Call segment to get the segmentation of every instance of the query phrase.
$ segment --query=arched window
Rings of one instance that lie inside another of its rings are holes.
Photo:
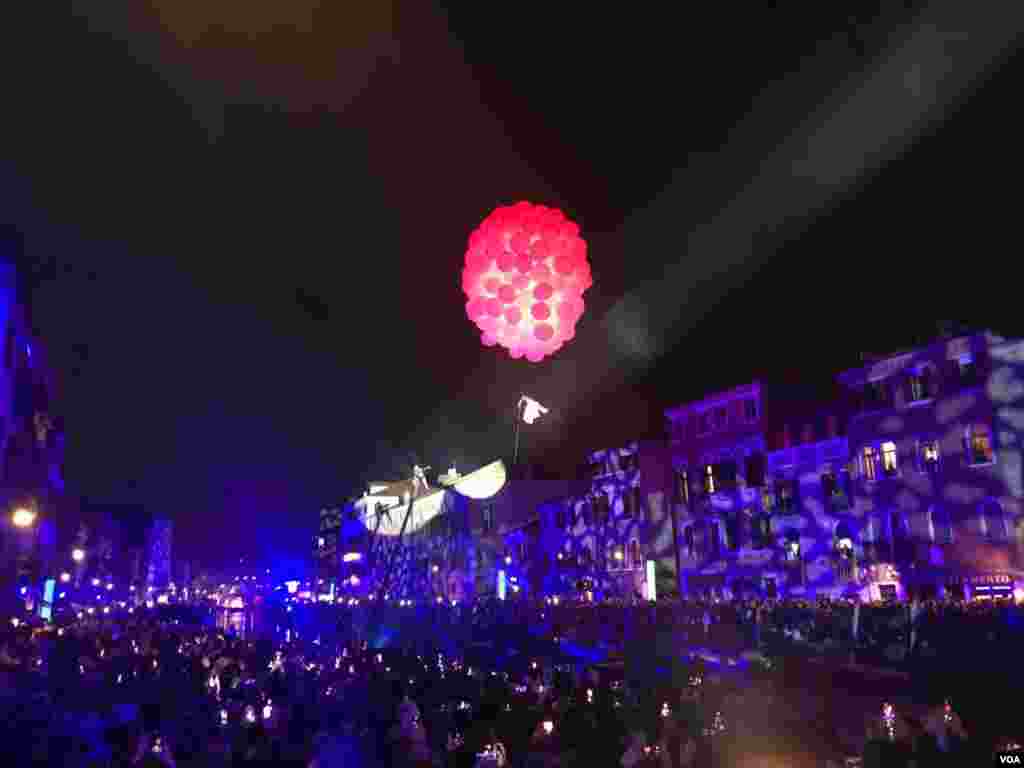
[[[643,561],[640,546],[638,539],[633,539],[630,543],[630,551],[632,568],[639,569],[643,567]]]
[[[991,540],[1002,541],[1009,539],[1008,521],[999,502],[993,499],[989,499],[982,503],[979,516],[982,535]]]
[[[968,465],[982,465],[994,462],[994,455],[992,447],[991,431],[987,424],[977,423],[965,427],[964,442]]]
[[[834,541],[836,550],[839,555],[846,558],[852,558],[854,549],[853,543],[854,537],[849,525],[844,522],[839,522],[836,526],[834,532]]]
[[[929,509],[929,525],[933,540],[937,543],[944,544],[952,543],[954,538],[954,528],[948,511],[942,504],[934,505]]]
[[[801,548],[799,531],[792,529],[788,529],[785,534],[785,557],[787,561],[799,561],[801,557]]]

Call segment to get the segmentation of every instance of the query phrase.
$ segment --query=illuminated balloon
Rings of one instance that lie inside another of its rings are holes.
[[[592,284],[592,277],[586,254],[586,243],[579,235],[579,228],[556,209],[521,202],[514,205],[498,208],[470,235],[462,277],[462,286],[467,298],[466,313],[481,331],[483,345],[490,346],[501,345],[513,358],[539,362],[555,352],[575,336],[575,327],[585,309],[583,294]]]

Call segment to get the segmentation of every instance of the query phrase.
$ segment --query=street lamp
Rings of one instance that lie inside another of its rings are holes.
[[[72,550],[72,560],[77,563],[80,563],[84,561],[86,554],[84,550],[80,548],[76,548]]]
[[[32,509],[25,507],[18,507],[13,511],[12,519],[14,526],[20,528],[27,528],[33,525],[36,518],[36,514]]]

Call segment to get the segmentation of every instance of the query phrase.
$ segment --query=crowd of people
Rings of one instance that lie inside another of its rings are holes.
[[[382,609],[317,606],[293,611],[294,622],[245,639],[213,627],[159,619],[152,611],[140,610],[131,615],[91,616],[65,626],[9,625],[0,639],[0,685],[8,749],[20,755],[13,764],[96,766],[361,765],[510,767],[620,764],[629,768],[725,765],[743,745],[734,743],[736,680],[708,673],[699,658],[685,668],[685,677],[637,684],[617,668],[569,658],[558,651],[560,640],[592,622],[627,633],[678,621],[706,639],[717,624],[804,630],[809,615],[812,627],[843,626],[835,617],[848,607],[833,603],[750,602],[631,605],[558,604],[549,601],[432,606],[416,620]],[[905,765],[912,759],[961,761],[972,742],[957,710],[936,699],[922,717],[882,712],[869,720],[862,757],[865,765]],[[1009,616],[998,609],[952,604],[855,609],[862,623],[872,610],[911,611],[922,642],[934,623],[962,620],[984,632]],[[549,642],[526,648],[473,645],[479,638],[509,636],[532,621]]]

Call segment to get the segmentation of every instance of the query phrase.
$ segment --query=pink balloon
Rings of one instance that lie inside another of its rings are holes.
[[[575,325],[584,310],[582,295],[593,283],[586,253],[586,243],[578,236],[579,228],[556,209],[518,202],[513,205],[496,208],[468,238],[461,278],[468,316],[482,331],[482,339],[488,346],[501,345],[513,357],[538,361],[556,352],[575,332]]]
[[[551,270],[544,264],[537,264],[531,271],[529,274],[529,278],[537,282],[543,282],[548,281],[551,277]]]
[[[516,262],[516,258],[515,254],[505,251],[497,258],[497,263],[498,269],[502,272],[512,272],[515,268]]]
[[[528,250],[530,243],[530,239],[529,235],[521,231],[513,236],[510,241],[510,246],[515,253],[521,255],[528,255]]]
[[[568,253],[559,253],[555,259],[555,270],[562,276],[572,274],[576,267],[575,261]]]
[[[468,316],[473,320],[475,320],[485,315],[487,310],[485,301],[479,298],[475,298],[468,301],[466,307]]]

